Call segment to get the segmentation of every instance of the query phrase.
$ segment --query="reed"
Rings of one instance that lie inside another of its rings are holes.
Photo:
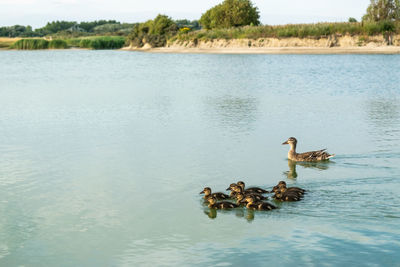
[[[12,44],[10,48],[12,49],[25,50],[31,50],[44,49],[48,49],[49,47],[49,41],[42,39],[21,39]]]
[[[66,41],[65,40],[57,39],[55,40],[51,40],[48,45],[48,48],[51,49],[67,49],[69,47]]]
[[[83,48],[94,49],[98,50],[99,49],[119,49],[123,47],[125,43],[125,38],[120,36],[106,36],[102,37],[86,38],[80,40],[79,45],[79,47]]]

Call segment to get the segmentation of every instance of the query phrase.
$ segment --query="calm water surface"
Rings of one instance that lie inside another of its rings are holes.
[[[299,265],[332,266],[337,265],[400,266],[400,55],[183,55],[106,51],[67,51],[0,51],[0,266],[134,266],[143,265],[286,266]],[[221,192],[236,180],[244,180],[247,184],[270,188],[280,180],[309,190],[303,201],[295,203],[277,203],[280,209],[270,212],[249,212],[244,209],[212,213],[202,202],[199,193],[205,185]],[[292,135],[299,140],[298,151],[326,148],[337,155],[330,163],[312,164],[291,164],[286,159],[288,147],[280,144]]]

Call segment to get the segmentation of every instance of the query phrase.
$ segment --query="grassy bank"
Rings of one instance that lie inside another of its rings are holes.
[[[4,37],[0,37],[0,49],[6,49],[10,47],[14,43],[22,38],[12,38]]]
[[[47,40],[39,38],[26,38],[22,39],[8,38],[0,38],[0,48],[7,48],[21,50],[27,50],[50,49],[67,49],[73,47],[89,49],[118,49],[123,47],[125,43],[125,38],[118,36],[102,36],[98,37],[78,38],[67,39],[63,39]]]
[[[306,38],[317,38],[334,34],[339,34],[344,35],[348,34],[352,35],[369,36],[380,35],[388,31],[396,33],[400,33],[400,23],[386,22],[380,22],[378,23],[328,23],[306,24],[295,24],[272,26],[249,26],[234,28],[224,29],[204,30],[194,31],[186,33],[181,33],[173,37],[170,41],[178,40],[187,41],[198,39],[199,40],[228,39],[244,39],[273,38],[287,38],[291,37]]]

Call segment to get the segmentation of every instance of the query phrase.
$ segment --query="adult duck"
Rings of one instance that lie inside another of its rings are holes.
[[[334,154],[330,154],[326,152],[326,149],[319,150],[302,153],[297,153],[296,150],[297,143],[297,139],[293,137],[289,137],[288,140],[281,144],[284,145],[288,144],[290,145],[290,149],[288,153],[288,156],[289,160],[296,161],[304,161],[308,162],[313,161],[319,161],[328,160],[336,155]]]

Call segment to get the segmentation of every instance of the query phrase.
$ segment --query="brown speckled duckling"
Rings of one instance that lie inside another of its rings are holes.
[[[248,209],[255,210],[269,210],[276,209],[277,207],[267,202],[255,202],[255,200],[253,196],[249,195],[242,200],[243,204],[245,202],[247,202],[246,208]]]
[[[281,145],[289,144],[290,145],[290,149],[288,153],[288,159],[292,160],[293,161],[319,161],[328,160],[336,155],[334,154],[330,154],[325,151],[326,149],[319,150],[302,153],[297,153],[296,150],[297,143],[297,139],[293,137],[291,137]]]
[[[258,187],[245,188],[245,183],[242,181],[238,181],[237,184],[239,186],[243,189],[243,192],[248,193],[255,193],[262,194],[269,193],[269,191],[263,189]]]
[[[218,202],[217,203],[217,199],[213,196],[212,196],[207,199],[209,203],[208,207],[212,209],[230,209],[239,207],[240,206],[236,204],[231,202],[226,201]]]
[[[241,201],[244,200],[246,196],[252,196],[255,201],[267,200],[269,198],[264,196],[263,196],[259,194],[250,194],[246,195],[240,192],[239,192],[235,194],[237,195],[236,196],[237,202],[235,202],[239,205],[245,203]]]
[[[210,192],[212,192],[210,187],[206,187],[199,193],[201,194],[205,193],[204,199],[207,199],[212,196],[213,197],[214,197],[218,200],[228,199],[230,198],[229,196],[225,194],[220,192],[212,193]]]
[[[276,193],[278,191],[285,191],[296,192],[302,195],[307,191],[303,189],[298,187],[286,187],[286,182],[284,181],[280,181],[277,185],[273,187],[272,192]]]
[[[287,191],[285,192],[277,191],[273,197],[275,200],[282,201],[300,201],[302,196],[295,192],[291,192]]]

